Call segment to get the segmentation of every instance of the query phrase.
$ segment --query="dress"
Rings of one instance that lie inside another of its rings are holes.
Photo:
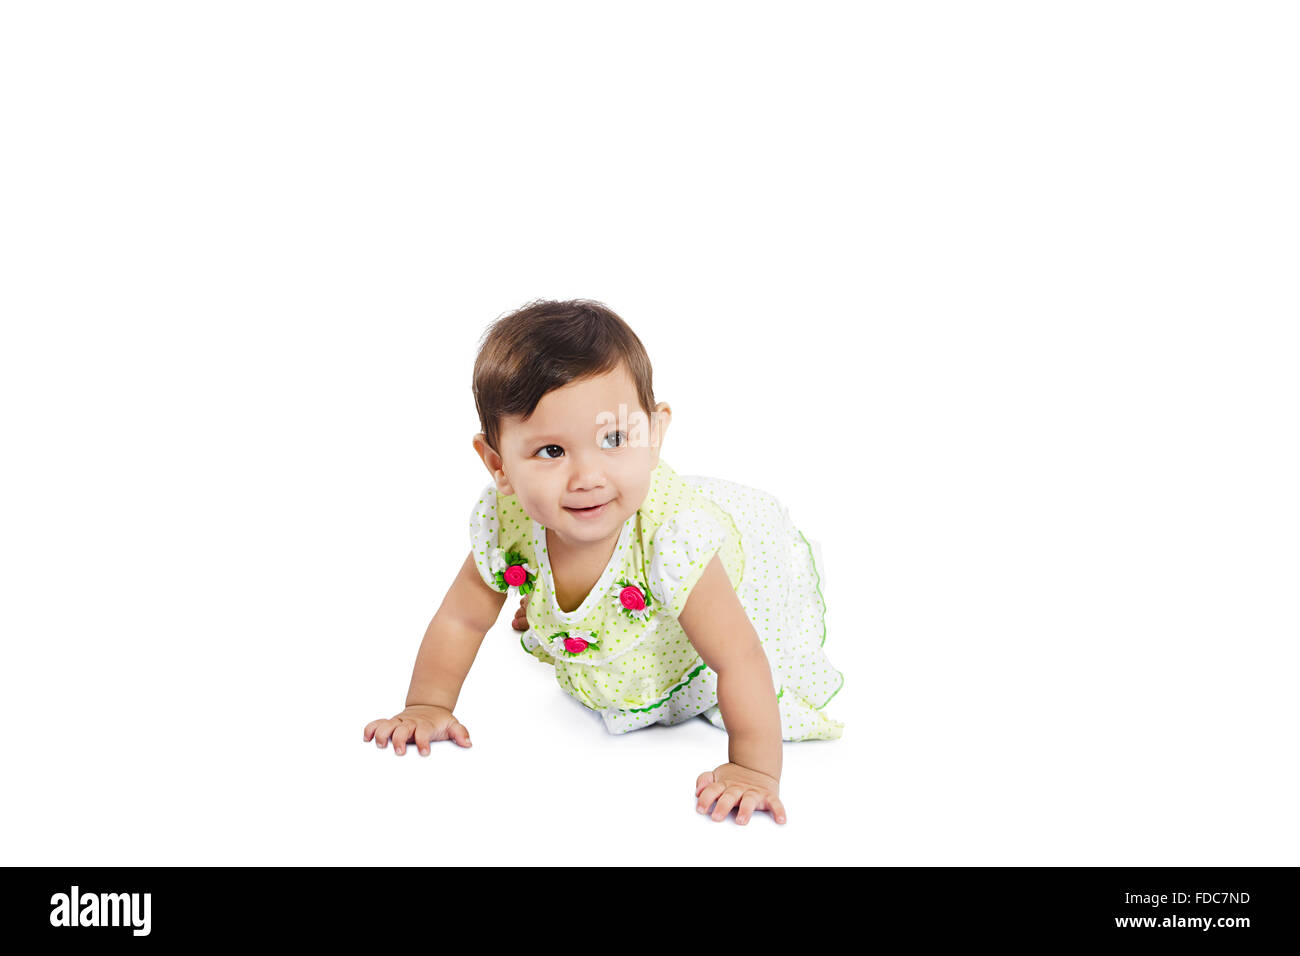
[[[568,694],[602,715],[608,733],[621,734],[656,723],[677,724],[700,714],[725,731],[717,700],[717,675],[696,652],[677,619],[701,573],[717,552],[767,655],[778,697],[784,740],[836,739],[844,727],[822,710],[843,685],[843,676],[826,658],[820,546],[804,537],[779,501],[763,491],[720,479],[678,475],[661,457],[642,506],[626,520],[604,574],[579,607],[568,614],[557,606],[544,528],[524,512],[515,495],[500,495],[493,483],[486,486],[472,512],[470,527],[473,558],[486,585],[515,597],[528,593],[528,630],[519,637],[522,650],[554,668],[557,681]]]

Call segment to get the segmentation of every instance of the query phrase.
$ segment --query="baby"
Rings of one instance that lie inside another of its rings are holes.
[[[482,429],[472,443],[492,477],[470,516],[471,550],[423,637],[403,712],[366,725],[363,739],[402,754],[411,739],[425,756],[432,741],[448,739],[471,747],[469,732],[453,713],[465,676],[508,595],[522,598],[514,623],[524,651],[552,667],[563,690],[600,715],[608,732],[619,735],[655,723],[674,725],[700,715],[728,734],[728,762],[697,777],[696,809],[721,822],[736,808],[736,823],[746,824],[756,810],[768,810],[779,824],[787,820],[779,792],[783,740],[835,739],[844,726],[822,712],[844,680],[823,654],[825,631],[819,550],[794,526],[782,504],[763,491],[719,479],[679,475],[659,456],[672,411],[653,397],[651,363],[638,337],[623,320],[600,303],[537,301],[495,321],[483,338],[474,368],[473,390]]]

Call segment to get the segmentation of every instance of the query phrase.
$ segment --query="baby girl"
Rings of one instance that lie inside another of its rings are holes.
[[[508,596],[522,598],[514,623],[523,651],[552,667],[562,689],[599,715],[612,735],[701,716],[728,734],[728,762],[697,777],[696,808],[718,822],[737,809],[736,822],[745,825],[756,810],[768,810],[779,824],[787,820],[779,792],[783,740],[835,739],[844,726],[822,712],[844,681],[824,655],[825,632],[819,548],[799,532],[778,500],[759,490],[719,479],[679,475],[659,456],[672,411],[653,397],[651,363],[639,339],[624,321],[600,303],[537,301],[494,322],[483,338],[474,368],[473,391],[482,429],[472,442],[492,478],[472,511],[470,552],[424,635],[403,712],[366,725],[363,738],[402,755],[409,740],[426,756],[432,741],[449,739],[469,748],[470,733],[453,713],[467,671]]]

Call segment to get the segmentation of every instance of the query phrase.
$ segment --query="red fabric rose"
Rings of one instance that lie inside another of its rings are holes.
[[[567,637],[564,641],[565,648],[571,653],[580,653],[587,648],[588,642],[580,638]]]
[[[507,584],[513,586],[519,586],[526,582],[527,574],[522,566],[517,564],[509,566],[504,572],[504,578]]]
[[[620,592],[620,600],[623,607],[633,610],[643,610],[645,607],[645,600],[640,590],[633,586],[627,586]]]

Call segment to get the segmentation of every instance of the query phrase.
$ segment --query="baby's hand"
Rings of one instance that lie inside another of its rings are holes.
[[[380,719],[367,724],[363,732],[363,740],[368,741],[373,737],[377,746],[383,749],[391,736],[396,756],[404,754],[406,742],[413,737],[421,754],[428,756],[430,741],[451,739],[461,746],[467,748],[471,746],[468,730],[456,719],[450,710],[436,705],[412,705],[391,719]]]
[[[512,622],[512,627],[516,630],[521,631],[525,631],[529,629],[526,614],[528,595],[524,595],[522,599],[519,607]]]
[[[739,801],[736,823],[746,825],[754,810],[770,809],[778,825],[786,822],[785,810],[778,796],[778,779],[733,763],[725,763],[713,771],[702,773],[696,781],[697,812],[707,814],[709,805],[716,799],[717,805],[710,819],[722,822]]]

